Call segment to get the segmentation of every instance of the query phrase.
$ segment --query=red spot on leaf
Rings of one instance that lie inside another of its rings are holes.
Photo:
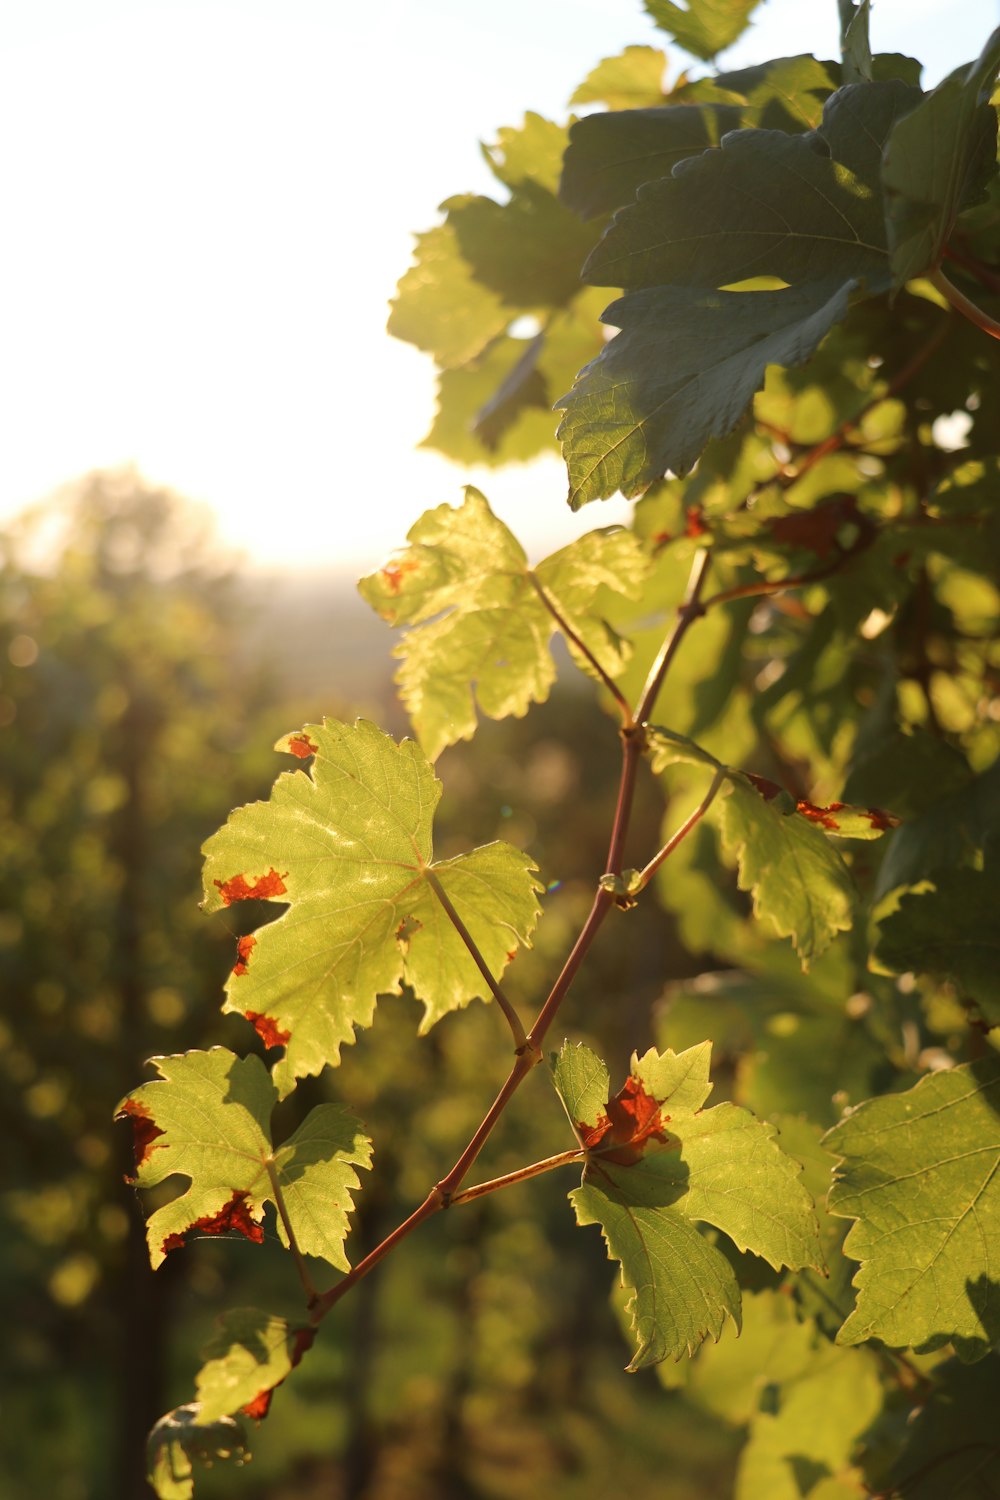
[[[652,536],[651,541],[654,547],[660,548],[671,542],[674,539],[672,533],[666,530],[660,530]]]
[[[222,1234],[231,1231],[238,1231],[254,1243],[263,1243],[264,1235],[263,1227],[252,1219],[247,1202],[249,1194],[244,1190],[234,1190],[230,1199],[217,1213],[201,1217],[193,1222],[185,1232],[169,1234],[164,1240],[162,1247],[164,1255],[184,1245],[186,1234],[197,1232],[208,1235]]]
[[[239,874],[226,881],[213,881],[222,897],[224,903],[227,907],[237,901],[252,899],[267,899],[284,894],[287,888],[284,883],[285,875],[281,875],[272,866],[267,873],[250,882],[245,875]]]
[[[305,759],[318,753],[318,748],[304,732],[290,736],[287,741],[287,749],[289,753],[301,759]]]
[[[577,1124],[585,1149],[592,1150],[606,1142],[615,1149],[603,1147],[601,1156],[619,1164],[632,1164],[640,1158],[647,1142],[654,1139],[665,1145],[670,1139],[665,1127],[670,1117],[662,1113],[660,1102],[647,1093],[642,1081],[631,1075],[616,1096],[608,1101],[607,1110],[594,1125]]]
[[[290,1031],[281,1029],[275,1020],[265,1014],[248,1011],[245,1018],[252,1024],[266,1047],[286,1046],[290,1038]]]
[[[513,962],[517,955],[517,948],[510,950],[506,953],[506,963],[509,964]]]
[[[243,976],[248,972],[249,960],[257,941],[256,936],[248,935],[239,938],[237,944],[237,961],[233,968],[232,973],[237,976]]]
[[[129,1098],[124,1102],[117,1118],[130,1118],[133,1126],[133,1144],[136,1171],[148,1160],[153,1149],[156,1138],[166,1133],[155,1125],[148,1107],[136,1100]]]
[[[249,1402],[240,1408],[242,1413],[258,1422],[262,1420],[267,1416],[275,1387],[271,1387],[263,1390]]]
[[[840,802],[834,802],[825,807],[813,804],[807,800],[799,800],[796,804],[796,811],[811,821],[828,830],[837,831],[841,825],[834,815],[843,809],[844,804]]]
[[[416,571],[419,566],[418,561],[411,559],[388,564],[380,570],[380,575],[388,588],[393,594],[398,594],[402,587],[405,575]]]
[[[690,538],[698,538],[710,532],[710,528],[704,519],[699,507],[693,506],[686,509],[686,516],[685,535]]]

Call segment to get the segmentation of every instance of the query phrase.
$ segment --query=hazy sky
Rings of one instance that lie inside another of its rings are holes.
[[[133,462],[151,479],[214,505],[223,535],[259,562],[371,568],[428,505],[457,500],[462,483],[476,481],[536,551],[624,514],[612,505],[592,506],[573,519],[563,505],[564,474],[556,459],[496,474],[466,472],[414,447],[431,421],[433,391],[430,361],[385,336],[386,302],[410,258],[411,232],[435,223],[437,203],[453,192],[492,189],[476,143],[531,109],[562,119],[570,92],[597,60],[635,41],[671,46],[631,0],[389,0],[364,6],[339,0],[10,0],[0,8],[0,127],[6,147],[0,175],[5,227],[0,285],[0,522],[58,484],[91,468]],[[926,61],[925,85],[974,55],[1000,17],[995,0],[879,0],[872,15],[875,47],[910,52]],[[837,55],[836,0],[769,0],[752,31],[723,58],[727,67],[803,50]]]

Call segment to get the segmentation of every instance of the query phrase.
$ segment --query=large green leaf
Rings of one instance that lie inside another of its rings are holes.
[[[853,283],[830,279],[784,290],[746,293],[661,287],[634,292],[610,305],[602,319],[623,329],[580,374],[571,392],[555,403],[566,412],[558,430],[569,475],[569,502],[574,509],[619,491],[628,498],[640,495],[667,471],[686,474],[711,439],[728,433],[743,415],[771,364],[793,365],[807,359],[830,328],[846,314]]]
[[[997,115],[988,98],[1000,64],[1000,28],[991,35],[977,61],[952,73],[894,128],[887,144],[883,170],[893,281],[898,286],[938,264],[959,212],[977,202],[996,171]]]
[[[653,107],[585,116],[571,127],[560,186],[560,199],[584,218],[591,218],[627,205],[641,185],[670,174],[678,162],[718,144],[724,134],[743,123],[743,109],[737,105],[683,105]]]
[[[135,1089],[118,1107],[117,1118],[129,1118],[134,1125],[137,1163],[135,1184],[150,1189],[178,1174],[189,1179],[189,1188],[150,1215],[145,1231],[154,1270],[192,1228],[209,1235],[235,1229],[259,1244],[265,1205],[281,1194],[295,1240],[302,1252],[323,1257],[343,1271],[350,1268],[343,1249],[354,1190],[360,1185],[355,1167],[369,1167],[372,1147],[347,1109],[329,1104],[317,1106],[288,1140],[276,1147],[271,1144],[270,1117],[279,1094],[259,1057],[240,1058],[218,1047],[153,1060],[161,1079]],[[279,1236],[287,1243],[284,1222],[278,1218]]]
[[[517,308],[559,307],[570,301],[580,288],[580,267],[593,244],[594,230],[587,227],[546,186],[527,178],[516,186],[507,202],[501,204],[488,197],[476,195],[455,196],[443,205],[463,256],[478,282],[500,297],[506,305]]]
[[[835,277],[842,281],[863,280],[871,293],[888,285],[889,273],[879,176],[882,146],[899,117],[912,109],[920,93],[897,81],[843,87],[826,102],[820,130],[797,136],[760,129],[730,133],[719,148],[685,160],[667,177],[642,187],[635,203],[620,210],[583,269],[586,278],[598,284],[634,288],[657,285],[719,287],[768,274],[792,284]]]
[[[1000,1442],[997,1437],[997,1392],[1000,1387],[1000,1357],[994,1354],[972,1367],[951,1358],[932,1371],[933,1385],[907,1422],[902,1449],[890,1450],[892,1461],[887,1480],[878,1483],[879,1493],[887,1500],[978,1500],[988,1500],[1000,1492]]]
[[[424,755],[412,740],[398,744],[369,722],[349,726],[330,720],[279,741],[279,747],[301,757],[313,756],[312,771],[281,774],[268,801],[238,808],[205,846],[205,906],[209,911],[248,897],[287,902],[288,911],[241,942],[240,959],[227,984],[225,1009],[248,1016],[268,1043],[284,1045],[287,1055],[273,1070],[280,1089],[338,1059],[341,1044],[353,1041],[355,1027],[370,1024],[378,994],[399,992],[404,981],[425,1004],[424,1031],[443,1014],[488,993],[481,973],[432,888],[438,881],[459,914],[494,977],[498,977],[533,930],[538,911],[532,861],[518,850],[499,841],[440,863],[432,859],[432,818],[442,789]]]
[[[415,263],[400,280],[387,327],[391,335],[432,354],[441,367],[462,366],[482,353],[490,342],[505,330],[513,314],[497,295],[476,279],[461,252],[453,225],[445,223],[417,236]]]
[[[476,707],[492,719],[524,714],[532,702],[544,701],[557,675],[548,645],[558,626],[546,598],[609,674],[617,675],[627,658],[628,646],[600,617],[601,593],[606,589],[636,599],[647,565],[633,533],[617,528],[588,533],[531,569],[516,538],[492,512],[482,494],[470,487],[460,508],[443,505],[425,513],[408,534],[411,546],[358,585],[363,596],[390,623],[415,625],[396,652],[404,658],[397,680],[421,744],[428,755],[435,758],[445,746],[473,736],[477,724]],[[588,669],[586,659],[576,652],[577,663]]]
[[[1000,1240],[1000,1062],[992,1054],[980,1062],[929,1075],[907,1092],[864,1102],[827,1135],[823,1144],[842,1158],[829,1199],[830,1212],[857,1220],[845,1241],[845,1253],[863,1263],[855,1279],[857,1306],[838,1334],[839,1343],[856,1344],[875,1337],[892,1347],[938,1348],[951,1340],[962,1359],[975,1360],[1000,1339],[1000,1283],[997,1279],[996,1247]]]
[[[669,0],[644,0],[646,10],[657,25],[672,36],[680,46],[693,55],[707,61],[733,43],[747,27],[750,15],[760,0],[688,0],[684,7]]]
[[[839,931],[851,928],[856,891],[849,871],[816,822],[796,811],[794,801],[763,796],[748,779],[734,775],[722,801],[721,822],[723,842],[738,860],[740,889],[752,892],[755,914],[769,923],[782,936],[790,937],[804,964],[824,951]]]
[[[774,1129],[731,1103],[703,1109],[711,1086],[708,1079],[710,1044],[705,1042],[681,1054],[651,1051],[633,1059],[629,1079],[616,1098],[598,1102],[608,1077],[603,1063],[585,1048],[565,1045],[554,1065],[554,1082],[587,1153],[582,1185],[570,1195],[580,1224],[600,1223],[611,1255],[622,1263],[622,1283],[632,1293],[626,1307],[637,1341],[631,1369],[693,1351],[709,1333],[718,1340],[727,1315],[740,1325],[740,1295],[730,1263],[695,1227],[699,1221],[724,1231],[740,1250],[750,1250],[775,1266],[819,1265],[821,1258],[811,1200],[797,1179],[801,1168],[777,1148]]]

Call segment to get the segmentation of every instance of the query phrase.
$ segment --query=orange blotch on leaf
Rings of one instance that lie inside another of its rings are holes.
[[[153,1149],[155,1140],[166,1133],[154,1123],[148,1107],[136,1100],[129,1098],[124,1102],[117,1118],[130,1118],[133,1126],[133,1146],[136,1171],[148,1160]]]
[[[248,1011],[245,1018],[252,1024],[266,1047],[286,1046],[290,1038],[290,1031],[281,1029],[275,1020],[265,1014]]]
[[[869,821],[872,827],[880,831],[887,831],[899,826],[901,819],[892,813],[880,808],[868,808],[863,810],[863,814]]]
[[[252,899],[269,899],[286,893],[285,878],[288,872],[281,876],[272,866],[268,872],[251,882],[245,875],[239,874],[226,881],[217,880],[213,882],[219,891],[224,903],[227,907],[237,901]]]
[[[232,973],[237,976],[244,976],[248,971],[250,957],[256,945],[257,940],[254,935],[239,937],[237,945],[237,961],[233,968]]]
[[[840,802],[833,802],[825,807],[816,805],[806,800],[799,800],[796,804],[796,810],[810,821],[828,830],[836,831],[841,827],[835,815],[842,810],[844,804]]]
[[[287,741],[287,752],[301,759],[305,759],[318,753],[318,748],[304,732],[289,737]]]
[[[259,1422],[265,1418],[269,1410],[274,1388],[272,1387],[263,1390],[249,1402],[239,1408],[243,1414]]]
[[[710,532],[710,528],[704,519],[699,507],[693,506],[686,509],[685,535],[689,538],[696,539]]]
[[[631,1075],[617,1095],[608,1101],[606,1113],[599,1118],[595,1125],[576,1124],[586,1150],[593,1150],[600,1146],[602,1157],[622,1165],[632,1164],[640,1158],[647,1143],[652,1139],[668,1145],[670,1138],[665,1128],[670,1116],[663,1114],[660,1102],[647,1093],[642,1081]]]
[[[380,576],[384,581],[388,589],[394,594],[398,594],[401,590],[405,576],[417,570],[419,566],[418,561],[410,559],[388,564],[380,570]]]
[[[185,1232],[169,1234],[163,1241],[162,1249],[165,1254],[184,1245],[186,1234],[198,1232],[208,1235],[217,1235],[236,1230],[255,1243],[263,1243],[264,1235],[263,1227],[252,1218],[247,1201],[249,1194],[244,1190],[234,1190],[230,1199],[216,1214],[204,1216],[194,1221]]]

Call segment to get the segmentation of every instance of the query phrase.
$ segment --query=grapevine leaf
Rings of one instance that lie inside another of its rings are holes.
[[[792,284],[835,278],[839,283],[863,280],[871,294],[889,285],[888,263],[879,179],[881,148],[897,119],[911,109],[921,95],[902,83],[888,82],[845,87],[827,100],[819,130],[797,135],[762,129],[736,131],[725,137],[720,148],[682,161],[671,176],[644,185],[635,203],[621,209],[584,266],[584,277],[598,284],[635,288],[658,285],[715,288],[768,274]]]
[[[1000,1062],[992,1055],[975,1064],[929,1074],[907,1092],[864,1102],[828,1133],[823,1143],[842,1159],[828,1200],[831,1213],[856,1220],[845,1241],[845,1253],[863,1264],[855,1277],[858,1304],[838,1334],[838,1341],[849,1346],[875,1337],[892,1347],[939,1348],[950,1339],[962,1360],[975,1361],[1000,1339],[1000,1284],[996,1278],[995,1249],[1000,1231]]]
[[[980,200],[996,169],[997,115],[988,98],[1000,64],[1000,31],[995,30],[977,61],[952,73],[896,126],[888,141],[883,170],[893,281],[896,287],[939,263],[958,214]]]
[[[629,45],[619,54],[603,59],[585,78],[570,98],[570,105],[603,102],[612,110],[632,109],[655,105],[663,99],[663,86],[667,63],[666,54],[660,49],[643,45]]]
[[[607,1074],[601,1061],[585,1049],[564,1047],[554,1066],[554,1082],[588,1155],[581,1187],[570,1195],[580,1224],[600,1223],[611,1255],[622,1263],[622,1284],[632,1293],[626,1307],[638,1344],[630,1369],[693,1351],[709,1333],[717,1340],[727,1316],[740,1323],[740,1296],[730,1262],[695,1228],[698,1220],[722,1230],[740,1250],[750,1250],[775,1266],[820,1264],[821,1258],[811,1200],[798,1181],[799,1167],[776,1148],[773,1129],[731,1103],[703,1111],[709,1090],[709,1042],[680,1053],[651,1051],[633,1059],[630,1075],[618,1096],[599,1102]]]
[[[734,773],[722,802],[722,841],[738,860],[740,889],[752,892],[755,915],[769,921],[779,935],[790,937],[804,965],[824,951],[839,931],[850,929],[856,893],[849,870],[813,820],[796,813],[794,801],[784,813],[778,799],[763,796],[749,779]]]
[[[307,1327],[292,1328],[285,1319],[253,1309],[242,1308],[228,1311],[219,1318],[213,1338],[204,1351],[206,1362],[197,1376],[198,1403],[195,1421],[198,1426],[215,1423],[227,1415],[241,1412],[259,1419],[266,1414],[273,1391],[299,1362],[306,1349],[311,1345],[315,1331]]]
[[[871,82],[873,74],[873,64],[869,36],[871,0],[861,0],[856,7],[851,0],[842,5],[842,49],[845,83]]]
[[[445,1013],[487,993],[479,970],[433,889],[436,880],[458,912],[491,973],[498,978],[521,944],[527,945],[538,914],[533,862],[510,845],[497,842],[437,864],[432,859],[432,818],[442,789],[423,753],[412,740],[398,744],[370,723],[344,724],[329,720],[305,731],[316,750],[309,770],[280,775],[268,802],[239,807],[205,846],[205,909],[214,910],[225,904],[235,873],[280,872],[285,914],[260,929],[245,974],[230,976],[224,1009],[267,1020],[282,1034],[287,1056],[273,1071],[280,1089],[338,1059],[341,1044],[353,1041],[355,1026],[370,1024],[377,996],[409,984],[425,1005],[424,1032]]]
[[[645,8],[657,26],[671,35],[684,50],[708,62],[735,41],[747,27],[749,19],[759,0],[688,0],[684,8],[671,0],[644,0]]]
[[[571,392],[555,404],[567,412],[557,431],[569,472],[571,506],[575,509],[592,500],[607,498],[618,491],[630,498],[641,494],[667,471],[686,474],[711,438],[727,434],[743,415],[771,364],[796,365],[809,357],[832,326],[846,315],[854,283],[831,279],[779,290],[748,293],[697,291],[665,286],[634,292],[610,305],[601,319],[623,330],[581,371]]]
[[[818,60],[807,53],[772,60],[763,64],[699,79],[675,89],[671,97],[675,102],[725,103],[743,101],[742,125],[795,132],[817,127],[821,121],[824,102],[836,89],[841,81],[840,63]]]
[[[531,703],[545,701],[556,675],[548,643],[558,627],[547,598],[610,675],[617,675],[627,656],[627,646],[596,613],[602,588],[636,599],[647,565],[635,536],[621,528],[590,532],[531,569],[520,545],[477,490],[468,488],[460,508],[443,505],[424,514],[409,532],[410,547],[358,585],[363,596],[387,621],[415,625],[398,649],[404,663],[397,678],[424,752],[433,758],[447,745],[474,735],[477,707],[491,718],[525,714]]]
[[[482,145],[483,155],[496,178],[507,188],[514,189],[529,180],[553,192],[557,190],[563,157],[566,147],[567,127],[528,110],[520,127],[503,127],[498,130],[496,143]]]
[[[444,205],[462,255],[477,280],[510,308],[559,307],[571,301],[580,289],[580,267],[592,247],[594,235],[547,187],[530,178],[517,183],[507,202],[501,204],[486,196],[468,195],[451,198]]]
[[[416,237],[415,263],[400,280],[387,327],[391,335],[433,355],[438,364],[446,369],[464,365],[482,353],[491,341],[505,330],[511,318],[510,308],[505,308],[498,296],[476,280],[460,250],[454,228],[448,222]]]
[[[181,1246],[189,1230],[211,1235],[235,1229],[257,1244],[263,1241],[263,1208],[281,1191],[293,1233],[301,1251],[322,1256],[340,1269],[350,1269],[343,1248],[352,1204],[351,1191],[360,1186],[355,1167],[370,1166],[370,1144],[349,1112],[337,1105],[319,1105],[282,1147],[271,1147],[269,1120],[279,1095],[263,1063],[254,1055],[240,1059],[223,1047],[152,1059],[161,1078],[136,1089],[119,1106],[116,1117],[131,1119],[135,1128],[137,1187],[151,1188],[178,1174],[189,1178],[188,1190],[151,1214],[146,1225],[151,1264],[156,1270],[170,1250]],[[279,1232],[287,1244],[284,1227],[279,1218]]]
[[[989,861],[983,870],[967,869],[944,870],[933,874],[933,887],[904,892],[896,909],[880,921],[875,957],[893,973],[922,972],[952,980],[963,994],[974,999],[989,1024],[1000,1024],[1000,881],[995,861]]]
[[[147,1447],[147,1477],[159,1500],[190,1500],[194,1493],[192,1460],[208,1466],[220,1460],[232,1460],[239,1466],[248,1456],[246,1435],[238,1422],[227,1416],[204,1426],[198,1423],[198,1406],[189,1403],[168,1413],[156,1423],[149,1436]]]
[[[678,162],[719,144],[723,135],[743,123],[743,109],[737,105],[702,105],[689,104],[645,108],[584,116],[571,127],[560,186],[560,199],[586,220],[629,204],[636,190],[644,183],[669,175]]]

